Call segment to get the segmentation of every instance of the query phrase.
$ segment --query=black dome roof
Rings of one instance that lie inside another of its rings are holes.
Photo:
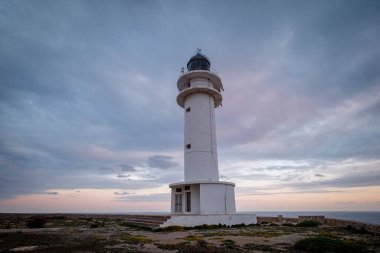
[[[187,64],[187,67],[188,71],[197,70],[210,70],[210,62],[208,58],[200,53],[200,50],[198,50],[197,54],[192,57]]]

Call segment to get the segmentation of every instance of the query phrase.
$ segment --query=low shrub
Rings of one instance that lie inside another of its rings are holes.
[[[193,234],[195,235],[188,235],[182,239],[189,241],[198,241],[202,240],[202,237],[199,235]]]
[[[44,226],[47,222],[47,220],[43,217],[34,217],[32,218],[26,222],[26,226],[29,228],[40,228],[44,227]]]
[[[255,250],[264,251],[275,252],[275,250],[272,246],[268,245],[256,244],[252,243],[248,243],[244,245],[244,248],[250,250]]]
[[[324,252],[345,253],[370,253],[370,251],[363,246],[358,243],[354,241],[348,241],[337,239],[321,236],[314,236],[316,237],[311,237],[303,239],[295,243],[294,248],[297,250],[301,250],[312,253]]]
[[[142,225],[132,223],[124,222],[123,221],[122,225],[127,227],[139,229],[140,230],[151,231],[154,230],[150,227]]]
[[[243,223],[239,224],[231,225],[232,229],[233,228],[245,227],[247,226]]]
[[[222,224],[216,225],[212,225],[205,224],[201,225],[195,226],[192,228],[200,230],[214,229],[218,228],[225,227],[225,225],[220,225]]]
[[[355,234],[374,234],[372,233],[364,228],[365,227],[360,227],[362,228],[358,229],[350,225],[349,225],[344,228],[344,229]]]
[[[91,222],[90,224],[90,228],[97,228],[102,226],[103,228],[105,226],[105,222],[104,221],[100,222],[101,221],[94,221],[96,222]]]
[[[320,223],[316,221],[312,220],[305,220],[296,224],[297,227],[319,227]]]
[[[222,246],[226,248],[227,249],[236,249],[237,246],[235,241],[231,240],[223,240],[222,242]]]

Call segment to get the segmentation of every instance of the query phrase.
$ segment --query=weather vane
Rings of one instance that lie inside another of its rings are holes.
[[[198,55],[199,54],[201,54],[201,49],[199,47],[197,50]]]

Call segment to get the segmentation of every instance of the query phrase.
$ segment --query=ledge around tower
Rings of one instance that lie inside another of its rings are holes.
[[[186,72],[180,76],[177,82],[177,87],[179,91],[181,91],[186,88],[186,84],[188,84],[192,78],[204,78],[209,80],[213,85],[214,89],[215,89],[220,92],[221,91],[223,91],[223,86],[220,77],[215,73],[211,71],[205,70],[192,70],[194,71],[190,71]]]
[[[177,95],[177,104],[182,107],[184,108],[185,101],[187,96],[188,96],[195,93],[204,93],[209,95],[213,98],[214,102],[214,106],[215,108],[221,105],[222,101],[222,95],[216,90],[214,88],[202,86],[192,86],[192,87],[184,89]]]

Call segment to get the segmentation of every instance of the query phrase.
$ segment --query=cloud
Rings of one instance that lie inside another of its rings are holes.
[[[167,169],[177,166],[179,164],[175,161],[174,161],[173,157],[160,155],[156,155],[154,156],[150,156],[148,159],[148,166],[152,168]]]
[[[131,176],[132,175],[128,175],[120,174],[116,176],[119,178],[130,178]]]
[[[219,73],[224,85],[223,107],[216,109],[216,119],[220,170],[225,179],[236,181],[237,185],[275,185],[279,187],[336,187],[343,188],[378,184],[378,168],[371,165],[378,159],[380,132],[380,52],[378,44],[380,40],[380,6],[371,1],[348,1],[301,3],[297,1],[277,2],[234,2],[222,1],[216,10],[211,2],[192,2],[178,3],[174,1],[144,3],[116,1],[111,5],[61,1],[38,3],[1,1],[0,75],[2,79],[0,86],[0,198],[13,198],[18,195],[39,193],[53,189],[73,189],[90,188],[140,190],[148,191],[183,179],[183,171],[181,167],[183,135],[183,112],[174,101],[177,94],[176,83],[180,69],[192,55],[197,47],[201,47]],[[356,168],[346,166],[348,160],[361,161]],[[362,176],[357,170],[364,167]],[[261,163],[269,160],[271,165]]]
[[[331,187],[340,188],[355,187],[378,186],[380,185],[380,176],[379,172],[373,172],[373,174],[356,174],[344,175],[333,179],[304,182],[292,183],[288,185],[299,189],[315,188]]]
[[[342,191],[334,190],[309,190],[291,191],[272,192],[271,192],[267,190],[266,191],[262,191],[258,190],[260,191],[256,191],[253,193],[249,193],[249,195],[265,195],[263,196],[269,195],[267,196],[274,195],[297,195],[302,194],[319,193],[337,193]]]
[[[134,168],[134,166],[127,164],[120,164],[119,166],[123,172],[134,172],[138,171]]]
[[[137,195],[132,195],[120,197],[118,197],[114,200],[120,201],[133,202],[157,202],[170,201],[170,193],[157,193],[155,194]]]
[[[44,194],[53,195],[57,195],[60,193],[56,192],[43,192]]]
[[[344,205],[350,205],[355,204],[358,202],[351,201],[348,201],[344,202],[337,202],[337,204]]]
[[[125,192],[114,192],[115,195],[129,195],[130,193],[123,191]]]

